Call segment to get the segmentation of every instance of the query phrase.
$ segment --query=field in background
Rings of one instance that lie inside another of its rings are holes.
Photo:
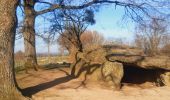
[[[47,65],[48,64],[60,64],[65,63],[63,62],[69,63],[68,60],[68,56],[54,56],[49,58],[51,59],[49,61],[48,57],[37,57],[38,65],[43,66]],[[21,71],[25,70],[24,64],[24,60],[22,59],[15,59],[15,70],[17,74],[20,70]]]
[[[68,60],[68,56],[56,56],[54,57],[50,57],[50,59],[47,58],[49,57],[38,57],[37,60],[39,65],[45,65],[51,63],[53,64],[58,63],[68,62],[67,58]]]

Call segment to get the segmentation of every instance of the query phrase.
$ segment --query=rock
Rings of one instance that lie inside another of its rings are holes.
[[[162,74],[161,73],[160,78],[162,83],[166,86],[170,86],[170,72],[166,72]]]
[[[90,63],[88,62],[92,63],[96,63],[101,64],[105,62],[106,60],[105,56],[106,56],[107,53],[105,49],[101,47],[96,47],[98,48],[89,49],[91,48],[86,49],[82,52],[78,52],[77,54],[77,58],[80,58],[83,59],[85,62]]]
[[[117,90],[120,89],[121,83],[121,81],[123,77],[124,72],[123,69],[123,65],[120,63],[116,62],[112,62],[106,61],[103,65],[101,69],[101,73],[103,77],[104,80],[115,89]]]
[[[170,57],[164,56],[157,56],[149,57],[147,56],[133,55],[117,54],[111,54],[106,56],[109,61],[115,61],[120,62],[124,64],[138,67],[148,69],[159,69],[170,70]]]

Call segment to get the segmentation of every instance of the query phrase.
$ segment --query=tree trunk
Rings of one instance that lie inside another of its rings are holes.
[[[50,64],[51,63],[51,59],[50,50],[50,43],[49,40],[47,44],[48,46],[48,63]]]
[[[79,49],[74,51],[77,51],[73,54],[75,55],[71,55],[74,56],[74,60],[70,67],[71,67],[71,74],[70,72],[71,76],[77,77],[79,70],[81,70],[81,68],[82,68],[84,63],[85,63],[81,57],[79,57],[83,52],[80,51],[84,51]]]
[[[0,0],[0,16],[1,14],[0,23],[0,100],[24,100],[23,96],[20,93],[17,89],[16,84],[14,68],[14,46],[15,36],[17,21],[16,12],[16,8],[18,4],[18,0]]]
[[[23,35],[24,39],[25,53],[25,62],[26,72],[28,69],[28,67],[33,67],[35,71],[36,70],[37,71],[38,70],[37,65],[36,51],[35,44],[35,29],[34,29],[36,14],[35,16],[34,4],[35,4],[34,0],[29,1],[23,0],[25,1],[24,4],[24,8],[25,16],[24,20]]]
[[[85,65],[85,63],[82,58],[78,57],[80,56],[78,55],[83,53],[83,47],[82,43],[80,39],[80,37],[78,37],[77,43],[76,43],[74,51],[71,50],[70,53],[71,51],[71,56],[74,56],[73,60],[74,58],[73,62],[70,67],[71,67],[71,74],[70,72],[71,76],[75,77],[79,77],[77,76],[79,71],[80,71],[83,66],[84,63]]]

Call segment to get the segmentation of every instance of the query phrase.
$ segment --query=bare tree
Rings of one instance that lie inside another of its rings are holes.
[[[21,51],[17,51],[14,56],[15,59],[18,60],[23,60],[24,56],[24,53]]]
[[[85,45],[98,44],[102,44],[102,43],[104,40],[103,36],[98,33],[99,32],[93,31],[86,31],[86,27],[87,29],[88,25],[93,24],[95,23],[93,11],[89,10],[90,9],[86,9],[81,11],[80,10],[76,11],[74,10],[62,13],[65,15],[59,15],[65,17],[62,25],[57,22],[53,21],[56,24],[52,26],[52,31],[56,31],[59,32],[60,35],[57,41],[61,47],[66,49],[67,50],[71,53],[71,49],[74,48],[75,51],[83,52],[83,49]],[[61,27],[62,26],[64,27]]]
[[[80,38],[80,41],[81,39],[83,49],[88,49],[86,48],[90,49],[93,45],[94,46],[102,45],[104,41],[104,37],[96,31],[88,31],[90,30],[83,32]],[[67,36],[71,36],[69,37],[63,37],[61,34],[58,39],[58,44],[59,44],[61,49],[64,49],[68,51],[70,58],[70,62],[73,62],[75,59],[74,55],[75,55],[76,48],[75,48],[76,46],[70,41],[74,41],[72,40],[67,39],[69,38],[72,39],[76,38],[72,35],[67,34],[69,35],[64,34]],[[75,41],[77,40],[73,40]]]
[[[15,77],[14,68],[14,51],[15,33],[17,24],[16,9],[19,1],[17,0],[1,0],[0,3],[0,13],[1,17],[0,22],[0,99],[3,100],[24,100],[23,96],[20,94],[17,88],[17,85]]]
[[[73,53],[70,51],[79,52],[83,52],[83,45],[81,40],[82,35],[85,31],[88,26],[88,25],[93,24],[95,23],[94,18],[93,20],[94,16],[95,15],[91,11],[87,9],[88,10],[84,10],[80,11],[80,10],[76,12],[72,11],[64,11],[63,13],[65,17],[64,19],[65,19],[63,23],[64,28],[61,28],[61,30],[59,34],[60,34],[60,36],[58,40],[59,44],[64,47],[71,53]],[[55,24],[54,27],[55,29]]]
[[[63,27],[59,29],[61,29],[59,33],[61,35],[58,40],[58,42],[67,48],[71,55],[73,55],[74,60],[73,61],[73,66],[71,71],[71,75],[74,75],[75,69],[75,65],[77,62],[79,58],[77,56],[78,53],[82,53],[83,51],[83,45],[81,39],[82,34],[84,33],[87,28],[89,24],[91,24],[95,23],[94,18],[93,20],[94,16],[94,13],[87,9],[85,10],[81,10],[74,12],[76,11],[68,10],[63,10],[63,12],[61,13],[63,17]],[[57,28],[58,30],[58,27],[55,27],[58,26],[58,22],[56,25],[54,25],[52,30],[56,31],[54,30]]]
[[[46,34],[46,35],[41,36],[44,41],[47,45],[48,51],[48,63],[51,63],[51,57],[50,50],[50,46],[53,44],[54,40],[54,36],[50,34]]]
[[[159,53],[160,45],[161,47],[161,42],[163,41],[163,37],[167,36],[167,25],[165,20],[154,18],[151,19],[153,20],[140,24],[139,25],[137,29],[138,30],[138,34],[136,34],[136,38],[135,41],[136,45],[142,49],[144,49],[145,53],[149,54],[150,55],[155,55]]]
[[[104,42],[104,38],[101,34],[96,31],[86,31],[82,34],[81,38],[82,44],[83,42],[83,47],[86,48],[90,45],[102,45]]]

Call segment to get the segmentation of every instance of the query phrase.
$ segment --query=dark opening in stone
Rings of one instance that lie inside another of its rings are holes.
[[[161,74],[165,71],[161,69],[147,69],[141,68],[136,66],[124,65],[124,76],[122,80],[122,84],[133,84],[138,85],[138,84],[140,85],[145,83],[149,83],[154,85],[157,86],[157,85],[159,86],[163,86],[163,85],[160,81],[159,83],[160,75]]]

